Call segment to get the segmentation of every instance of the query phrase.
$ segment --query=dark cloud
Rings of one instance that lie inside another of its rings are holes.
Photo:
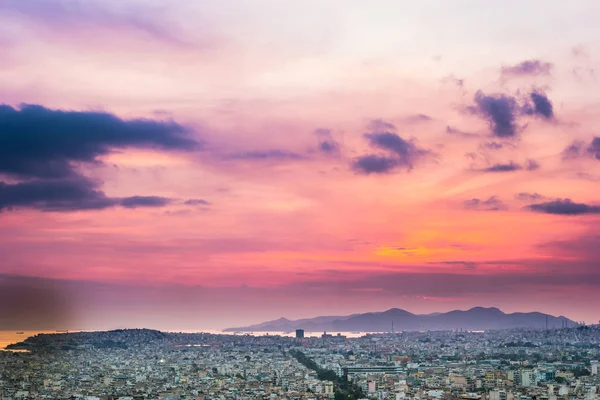
[[[358,157],[352,163],[352,168],[355,172],[359,173],[368,174],[383,174],[392,172],[398,165],[398,159],[390,157],[371,154]]]
[[[595,214],[600,214],[600,206],[590,205],[583,203],[576,203],[569,199],[559,199],[553,201],[536,204],[532,204],[526,207],[527,208],[532,211],[543,213],[559,215],[572,215]]]
[[[364,135],[369,142],[371,146],[376,148],[394,153],[398,157],[397,164],[401,166],[412,168],[417,159],[429,153],[428,151],[418,148],[413,141],[405,140],[395,133],[391,132],[380,132],[378,133],[369,133]]]
[[[190,205],[194,206],[199,205],[210,205],[210,202],[207,201],[203,199],[189,199],[183,203],[186,205]]]
[[[499,163],[483,169],[482,171],[487,172],[511,172],[526,169],[524,170],[531,171],[538,170],[541,166],[537,161],[533,160],[528,160],[524,168],[521,164],[519,164],[512,161],[508,163]]]
[[[118,200],[109,198],[101,191],[97,190],[97,184],[83,177],[73,177],[73,178],[54,180],[34,180],[11,184],[0,182],[0,210],[16,208],[33,208],[45,211],[68,211],[79,210],[102,209],[118,205]]]
[[[120,199],[119,204],[124,207],[128,208],[147,207],[162,207],[168,205],[172,200],[168,198],[156,196],[133,196]]]
[[[529,76],[546,75],[550,75],[553,68],[553,64],[548,62],[544,62],[539,60],[527,60],[512,66],[506,66],[502,67],[501,72],[503,76],[507,77],[514,76]]]
[[[47,180],[32,180],[11,184],[0,182],[0,211],[5,209],[31,208],[46,211],[61,211],[96,210],[119,206],[128,208],[149,207],[161,207],[169,204],[171,199],[154,196],[136,196],[121,198],[114,198],[106,196],[103,192],[97,189],[98,184],[82,176],[67,179]]]
[[[486,95],[482,92],[478,91],[475,96],[475,105],[467,108],[470,112],[480,116],[488,121],[490,125],[492,135],[502,138],[510,138],[516,136],[518,132],[523,128],[518,125],[518,117],[524,115],[539,116],[547,120],[554,120],[554,112],[552,103],[545,94],[539,91],[535,91],[529,94],[530,99],[519,104],[514,97],[502,94]]]
[[[0,172],[19,178],[62,178],[74,176],[73,164],[79,162],[96,162],[98,157],[106,154],[116,148],[139,147],[157,148],[171,150],[190,150],[198,147],[199,143],[188,137],[186,129],[177,123],[142,119],[132,120],[124,120],[105,112],[51,110],[39,105],[23,105],[18,109],[5,105],[0,105]]]
[[[391,131],[396,128],[391,124],[381,120],[373,120],[369,126],[372,128],[383,128],[363,135],[365,139],[369,142],[370,146],[386,153],[385,155],[373,154],[369,154],[355,158],[352,163],[351,167],[355,172],[369,174],[375,173],[379,174],[388,173],[397,168],[404,167],[411,171],[417,161],[426,156],[435,154],[433,152],[418,147],[413,139],[407,140],[401,137],[396,133]]]
[[[0,182],[0,209],[26,207],[49,211],[101,209],[119,205],[130,207],[158,205],[155,197],[110,198],[98,189],[100,183],[88,179],[80,174],[77,168],[79,164],[100,164],[99,157],[114,150],[132,147],[187,151],[199,148],[200,144],[189,137],[186,129],[177,123],[148,120],[124,120],[108,113],[52,110],[38,105],[23,105],[18,109],[5,105],[0,105],[0,174],[12,179],[10,183]]]
[[[496,164],[482,170],[485,172],[510,172],[520,170],[524,168],[521,165],[511,161],[507,164]]]
[[[515,136],[518,130],[517,119],[519,108],[515,98],[504,95],[486,95],[479,91],[475,94],[475,106],[470,108],[470,111],[483,117],[490,123],[491,131],[494,136],[506,138]]]
[[[253,160],[257,161],[270,160],[300,160],[305,159],[305,156],[297,153],[279,149],[268,149],[266,150],[254,150],[237,153],[226,156],[226,158],[230,159],[241,160]]]
[[[504,203],[495,196],[492,196],[486,200],[475,198],[468,200],[464,201],[463,205],[467,209],[475,210],[494,211],[504,210],[508,208]]]
[[[533,115],[540,116],[546,119],[553,119],[554,117],[553,104],[544,93],[538,92],[533,92],[529,94],[533,104],[524,104],[522,112],[527,115]]]

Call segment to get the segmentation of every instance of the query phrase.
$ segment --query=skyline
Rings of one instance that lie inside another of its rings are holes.
[[[600,141],[597,67],[600,55],[600,29],[593,17],[600,12],[599,2],[518,1],[375,1],[367,7],[363,2],[306,1],[288,5],[274,0],[243,0],[170,3],[163,1],[6,1],[0,2],[0,255],[0,326],[41,319],[58,328],[172,327],[176,329],[218,329],[286,317],[291,319],[385,310],[395,307],[421,314],[492,305],[506,312],[538,311],[596,324],[600,317],[594,304],[600,303],[600,197]]]

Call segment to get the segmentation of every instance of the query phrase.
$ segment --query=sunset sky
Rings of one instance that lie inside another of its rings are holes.
[[[299,1],[265,0],[0,0],[0,327],[93,329],[144,327],[174,330],[218,329],[283,317],[296,318],[401,308],[419,313],[493,305],[507,312],[535,310],[596,323],[600,318],[600,167],[600,3],[596,0],[450,0],[303,0]]]

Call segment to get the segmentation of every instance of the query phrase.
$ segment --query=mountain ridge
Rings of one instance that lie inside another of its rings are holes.
[[[325,316],[292,320],[283,317],[279,319],[242,327],[227,328],[223,332],[289,332],[300,328],[306,331],[367,332],[388,332],[392,330],[392,324],[395,331],[445,330],[463,329],[468,330],[481,330],[527,328],[558,328],[578,325],[574,321],[563,316],[555,316],[535,311],[525,312],[506,313],[495,307],[484,307],[478,306],[465,310],[454,310],[442,313],[417,314],[398,308],[393,308],[379,312],[372,312],[342,316]]]

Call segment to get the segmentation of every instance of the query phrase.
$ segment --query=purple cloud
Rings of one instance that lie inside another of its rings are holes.
[[[56,211],[97,210],[120,206],[127,208],[150,207],[163,207],[169,204],[172,200],[168,198],[153,196],[136,196],[121,198],[108,197],[101,191],[97,189],[97,183],[81,176],[64,179],[40,180],[40,179],[8,184],[0,181],[0,210],[9,209],[29,208],[44,211]]]
[[[318,147],[320,151],[328,155],[337,155],[340,150],[340,144],[334,139],[332,134],[329,129],[317,129],[315,132],[319,140],[319,144]]]
[[[380,119],[375,119],[370,122],[368,126],[369,129],[374,132],[387,131],[392,131],[396,130],[396,129],[395,125],[387,121]]]
[[[578,158],[581,156],[585,143],[581,141],[574,141],[562,151],[561,155],[563,160],[570,160]]]
[[[521,165],[511,161],[512,162],[510,162],[506,164],[496,164],[482,170],[485,172],[510,172],[520,170],[524,168]]]
[[[513,137],[517,134],[518,128],[516,122],[519,109],[515,98],[504,95],[486,95],[479,91],[475,94],[475,106],[470,108],[471,112],[479,115],[488,120],[493,135],[502,138]]]
[[[468,200],[464,201],[463,205],[467,209],[474,210],[495,211],[504,210],[508,207],[500,200],[496,196],[492,196],[485,200],[475,198]]]
[[[499,150],[505,147],[503,143],[493,142],[486,142],[479,145],[480,150],[481,149],[494,150]]]
[[[548,198],[538,193],[534,193],[522,192],[517,194],[516,193],[515,197],[517,200],[528,201],[543,200]]]
[[[538,170],[541,166],[537,161],[533,160],[529,160],[527,161],[526,170],[531,171]]]
[[[425,114],[413,114],[415,115],[410,115],[404,118],[404,121],[408,123],[427,122],[431,121],[434,119],[430,116]]]
[[[364,135],[369,142],[371,146],[383,150],[389,151],[395,154],[398,158],[398,164],[412,168],[417,159],[429,153],[429,151],[418,148],[413,141],[407,140],[404,139],[395,133],[389,132],[381,132],[377,133],[369,133]]]
[[[228,159],[241,160],[262,161],[267,160],[302,160],[306,158],[305,156],[297,153],[279,149],[269,149],[265,150],[253,150],[236,153],[225,156],[224,158]]]
[[[171,202],[172,200],[168,198],[156,196],[133,196],[120,199],[118,203],[122,206],[126,208],[149,207],[161,207],[165,206]]]
[[[586,149],[586,143],[582,141],[575,141],[564,149],[562,152],[562,156],[563,160],[571,160],[587,156],[591,156],[597,160],[600,160],[600,137],[594,137]]]
[[[544,62],[540,60],[525,60],[515,65],[502,67],[501,72],[503,76],[507,77],[514,76],[512,77],[525,76],[550,75],[553,68],[553,64],[548,62]]]
[[[419,148],[416,144],[414,140],[406,140],[390,130],[395,129],[393,125],[387,122],[380,120],[371,121],[370,128],[384,128],[383,130],[367,133],[363,135],[372,147],[387,153],[387,155],[370,154],[358,157],[352,161],[351,167],[354,171],[359,173],[370,174],[374,173],[379,174],[388,173],[399,167],[405,167],[410,170],[414,167],[415,163],[423,157],[434,154],[431,151]]]
[[[210,202],[207,201],[203,199],[189,199],[184,202],[185,205],[190,205],[194,206],[199,205],[210,205]]]
[[[553,201],[536,204],[532,204],[526,207],[527,208],[532,211],[543,213],[558,215],[572,215],[595,214],[600,214],[600,206],[590,205],[583,203],[576,203],[567,198],[563,200],[559,199]]]
[[[600,137],[594,137],[592,141],[587,150],[595,159],[600,160]]]
[[[544,93],[538,92],[533,92],[529,95],[533,104],[525,104],[522,110],[523,114],[529,115],[540,116],[546,119],[553,119],[554,117],[553,104]]]
[[[355,172],[365,174],[383,174],[392,172],[398,165],[398,160],[395,158],[371,154],[358,157],[353,161],[351,167]]]
[[[528,160],[526,166],[524,167],[520,164],[511,161],[508,163],[499,163],[483,169],[482,171],[487,172],[511,172],[524,169],[528,171],[533,171],[539,169],[541,165],[537,161],[533,160]]]

